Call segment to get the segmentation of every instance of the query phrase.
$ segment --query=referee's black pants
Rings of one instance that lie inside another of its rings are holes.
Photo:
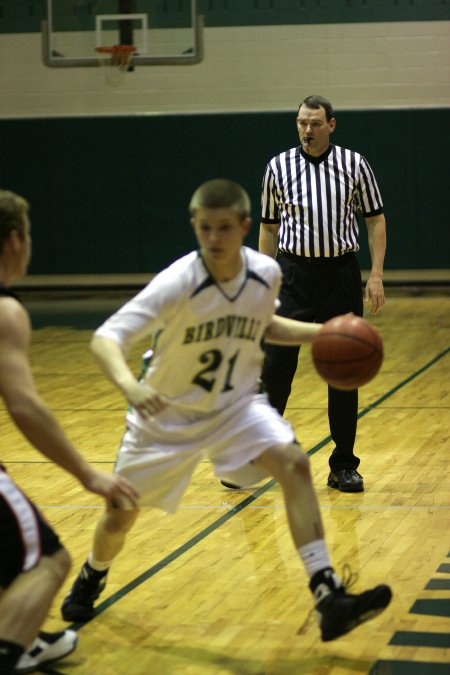
[[[286,253],[279,252],[277,258],[283,273],[283,279],[279,297],[280,306],[276,314],[301,321],[322,323],[335,316],[351,312],[359,316],[363,316],[363,295],[361,274],[356,255],[352,252],[336,258],[309,259]],[[336,446],[329,459],[330,469],[334,472],[343,469],[356,469],[361,461],[353,454],[356,435],[358,406],[358,390],[344,391],[328,387],[328,412],[330,432]],[[296,372],[300,347],[288,347],[266,344],[265,349],[266,354],[262,376],[271,404],[283,415],[291,390],[292,381]]]

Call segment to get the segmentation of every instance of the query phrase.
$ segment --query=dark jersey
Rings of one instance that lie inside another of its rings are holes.
[[[21,302],[21,301],[18,295],[13,291],[2,284],[0,282],[0,296],[4,296],[11,297],[15,299],[19,302]]]

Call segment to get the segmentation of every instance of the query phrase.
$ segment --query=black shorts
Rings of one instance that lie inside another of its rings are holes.
[[[19,574],[30,570],[38,564],[42,556],[50,556],[63,548],[56,534],[36,508],[0,466],[0,538],[2,550],[0,554],[0,587],[7,588]]]
[[[283,279],[279,297],[281,305],[277,311],[278,315],[308,322],[324,322],[333,317],[350,312],[363,317],[363,285],[357,256],[351,252],[335,258],[309,259],[283,252],[279,252],[277,258],[283,273]]]

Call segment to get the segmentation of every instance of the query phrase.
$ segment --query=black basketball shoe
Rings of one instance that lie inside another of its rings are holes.
[[[101,572],[92,569],[87,562],[83,566],[70,591],[64,600],[60,610],[65,621],[84,621],[92,618],[95,614],[94,603],[97,599],[105,587],[107,578],[107,571]]]
[[[315,593],[317,600],[316,609],[318,616],[322,640],[329,641],[337,638],[349,632],[360,624],[377,616],[389,605],[392,595],[391,589],[383,584],[357,595],[347,593],[344,587],[328,593],[320,599],[320,591]]]

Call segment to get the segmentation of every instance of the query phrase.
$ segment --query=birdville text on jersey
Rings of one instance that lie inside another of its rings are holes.
[[[258,329],[262,322],[253,318],[231,315],[218,318],[214,320],[201,323],[195,326],[190,326],[186,328],[183,344],[205,341],[223,336],[243,339],[252,341],[256,340]]]

